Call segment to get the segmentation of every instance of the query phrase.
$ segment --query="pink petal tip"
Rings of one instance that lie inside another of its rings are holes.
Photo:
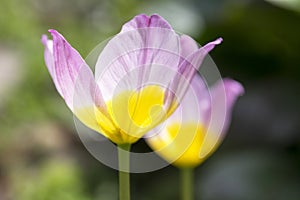
[[[47,35],[43,34],[41,38],[41,41],[44,46],[48,45],[47,44],[48,39]]]

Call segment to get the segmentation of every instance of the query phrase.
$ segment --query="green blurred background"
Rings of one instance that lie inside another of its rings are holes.
[[[121,25],[138,13],[158,13],[167,19],[176,30],[191,35],[202,45],[220,36],[224,37],[224,43],[216,48],[211,54],[223,76],[232,77],[242,82],[247,92],[238,102],[234,110],[232,125],[224,142],[216,153],[197,169],[195,184],[197,199],[210,200],[300,200],[300,92],[300,2],[296,0],[269,1],[255,0],[205,0],[166,1],[152,0],[73,0],[66,1],[51,0],[0,0],[0,200],[112,200],[118,198],[117,172],[103,165],[93,158],[82,145],[74,127],[72,115],[56,91],[43,61],[43,47],[40,42],[40,38],[50,27],[59,30],[84,57],[101,41],[119,32]],[[144,200],[161,199],[178,199],[178,171],[170,166],[156,172],[132,175],[132,199]],[[138,145],[144,146],[142,140]]]

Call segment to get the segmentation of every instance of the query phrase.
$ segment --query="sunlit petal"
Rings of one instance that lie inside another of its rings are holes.
[[[166,105],[168,105],[172,104],[175,98],[179,101],[181,100],[187,90],[187,88],[191,80],[197,71],[201,66],[202,63],[204,59],[207,55],[215,46],[216,45],[221,43],[222,39],[220,38],[216,40],[207,44],[199,49],[198,49],[188,56],[181,59],[176,76],[174,78],[171,82],[165,97]],[[184,38],[190,43],[191,43],[191,39],[189,38]],[[189,52],[192,50],[188,49],[187,51]]]
[[[44,55],[45,63],[52,78],[56,88],[60,95],[63,96],[60,86],[60,85],[57,80],[55,69],[53,53],[53,41],[48,39],[46,35],[43,35],[41,40],[45,48]]]
[[[167,21],[158,15],[156,14],[154,14],[150,16],[148,16],[144,14],[142,14],[135,16],[133,19],[123,25],[121,32],[130,31],[137,29],[141,29],[150,27],[155,28],[171,29],[171,27]]]
[[[89,67],[81,57],[79,53],[67,42],[61,34],[54,30],[48,31],[52,34],[53,40],[48,40],[46,35],[42,36],[42,41],[45,46],[45,61],[56,87],[68,106],[79,119],[86,125],[94,130],[99,131],[99,124],[95,117],[98,112],[106,114],[106,107],[100,91],[95,82],[93,74]],[[101,114],[104,121],[109,122],[109,119],[104,119],[105,115]]]
[[[159,66],[164,69],[174,69],[179,63],[179,52],[180,44],[178,35],[166,29],[147,29],[135,30],[119,34],[112,38],[101,53],[96,64],[95,74],[96,80],[101,89],[105,100],[110,100],[117,88],[124,87],[124,89],[136,89],[147,83],[152,81],[155,76],[151,75],[152,69]],[[171,76],[169,72],[167,76],[162,80],[169,81],[175,75]],[[176,70],[173,70],[172,74],[176,74]]]
[[[198,50],[198,45],[195,40],[190,37],[186,35],[182,35],[180,38],[180,41],[181,49],[180,53],[183,58],[185,58],[191,54]]]

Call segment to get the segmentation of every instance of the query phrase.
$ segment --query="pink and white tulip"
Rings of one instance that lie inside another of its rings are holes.
[[[222,39],[218,39],[199,49],[190,37],[177,35],[167,21],[158,15],[148,16],[141,14],[124,24],[120,33],[113,37],[107,44],[99,56],[95,69],[95,75],[82,57],[66,40],[57,30],[49,30],[52,36],[52,41],[43,34],[42,41],[45,47],[45,62],[58,92],[62,96],[70,110],[88,127],[102,134],[116,144],[134,143],[147,132],[164,121],[174,112],[187,90],[189,84],[202,63],[203,59],[216,45],[221,43]]]

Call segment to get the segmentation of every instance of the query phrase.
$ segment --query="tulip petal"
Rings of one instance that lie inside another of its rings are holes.
[[[191,54],[198,50],[198,45],[195,40],[190,37],[186,35],[182,35],[180,38],[181,52],[181,56],[184,58],[186,58]]]
[[[162,126],[159,126],[153,129],[146,137],[149,137],[154,134],[158,134],[159,137],[167,137],[162,134],[168,134],[166,130],[165,132],[159,133],[163,126],[167,126],[171,124],[179,123],[180,124],[188,122],[193,122],[197,124],[206,124],[208,119],[208,115],[210,107],[210,95],[207,88],[206,84],[199,74],[196,74],[193,78],[191,82],[188,86],[188,88],[184,96],[176,109],[166,121]]]
[[[84,123],[89,127],[97,131],[100,129],[97,119],[99,112],[106,114],[108,116],[101,92],[96,84],[92,71],[79,54],[64,38],[64,37],[55,30],[49,30],[53,37],[53,40],[48,40],[46,35],[42,35],[42,42],[45,47],[45,61],[50,74],[58,91],[74,114]]]
[[[168,120],[169,121],[173,123],[176,121],[177,123],[180,122],[193,121],[198,120],[198,124],[199,123],[203,124],[207,118],[206,115],[210,107],[209,104],[210,104],[209,99],[210,98],[208,90],[206,85],[204,81],[199,74],[195,74],[187,90],[178,107]]]
[[[173,69],[178,66],[180,58],[179,53],[180,46],[179,37],[175,32],[169,29],[155,28],[157,27],[151,28],[136,29],[126,32],[122,32],[111,39],[101,53],[96,64],[96,70],[95,72],[96,80],[102,91],[105,101],[110,100],[116,91],[116,88],[123,88],[127,90],[137,89],[150,82],[155,82],[156,78],[152,73],[152,69],[156,66],[172,71],[165,76],[163,80],[169,84],[177,70]]]
[[[187,88],[192,78],[199,68],[200,68],[203,61],[205,57],[215,46],[216,45],[221,43],[222,42],[222,38],[220,38],[216,40],[207,44],[194,52],[188,56],[182,59],[178,69],[177,74],[174,78],[170,85],[165,97],[166,105],[171,105],[175,98],[179,101],[181,100],[187,90]],[[191,42],[190,38],[188,41]]]
[[[206,157],[208,154],[212,153],[221,142],[225,135],[228,129],[231,120],[232,110],[234,104],[239,96],[240,96],[244,93],[244,89],[242,85],[238,82],[228,78],[226,78],[217,82],[211,89],[211,101],[209,117],[210,119],[210,123],[205,125],[209,128],[207,130],[207,134],[204,141],[202,149],[200,152],[200,158]]]
[[[99,89],[95,82],[92,72],[89,67],[82,67],[78,73],[78,77],[74,86],[73,112],[77,118],[90,128],[98,132],[100,132],[107,137],[112,139],[112,133],[117,133],[118,129],[112,121],[111,117],[107,110],[106,104],[103,102],[100,90]]]
[[[177,109],[165,123],[157,127],[145,136],[147,143],[160,155],[165,159],[174,165],[180,167],[195,167],[205,160],[219,145],[229,125],[231,116],[232,108],[238,96],[242,95],[244,90],[241,84],[231,79],[223,79],[216,83],[212,88],[210,94],[203,81],[200,76],[195,75],[186,93]]]
[[[52,78],[56,88],[60,95],[63,96],[60,86],[57,80],[55,69],[53,54],[53,41],[48,39],[46,35],[43,35],[41,41],[45,47],[44,55],[45,63]]]
[[[56,75],[57,82],[62,92],[63,97],[71,110],[73,110],[73,106],[74,86],[78,76],[78,72],[81,67],[87,67],[84,61],[76,50],[72,48],[62,36],[57,31],[53,30],[49,30],[53,38],[53,48],[54,72]]]
[[[189,82],[193,76],[196,71],[200,68],[203,61],[205,57],[215,46],[216,45],[221,43],[222,42],[222,38],[218,38],[218,39],[214,41],[207,44],[196,51],[184,59],[179,67],[178,71],[179,75],[183,77]]]
[[[124,24],[121,30],[121,34],[122,32],[131,31],[137,29],[149,28],[150,27],[155,28],[159,28],[172,29],[169,23],[164,19],[158,15],[156,14],[154,14],[150,16],[148,16],[144,14],[142,14],[135,16],[133,19],[128,22]]]
[[[206,84],[199,74],[195,74],[190,84],[186,93],[174,113],[167,119],[165,123],[157,127],[145,136],[147,142],[151,148],[152,148],[160,155],[169,162],[176,166],[183,167],[194,167],[201,163],[203,160],[199,159],[199,154],[205,133],[205,129],[204,125],[207,118],[206,114],[210,107],[210,96]]]
[[[95,85],[93,74],[89,67],[85,62],[77,51],[66,41],[64,37],[55,30],[49,30],[53,37],[53,41],[47,39],[46,35],[42,37],[42,41],[45,46],[45,58],[46,64],[51,75],[54,81],[55,85],[62,96],[71,110],[74,110],[73,103],[75,84],[77,84],[89,87],[89,85]],[[98,104],[101,104],[101,94],[98,94]],[[84,78],[78,78],[80,77],[86,77]]]
[[[244,89],[242,85],[238,82],[234,80],[228,78],[224,78],[223,80],[216,83],[211,90],[211,118],[212,128],[212,132],[219,132],[220,129],[222,134],[223,134],[228,131],[227,130],[229,126],[231,118],[232,112],[232,108],[238,97],[244,94]],[[224,123],[221,127],[218,122],[221,122],[219,121],[224,121]],[[224,118],[225,116],[225,120],[226,121],[220,119]],[[224,108],[220,108],[220,107],[224,105]],[[215,111],[213,110],[215,107]]]

